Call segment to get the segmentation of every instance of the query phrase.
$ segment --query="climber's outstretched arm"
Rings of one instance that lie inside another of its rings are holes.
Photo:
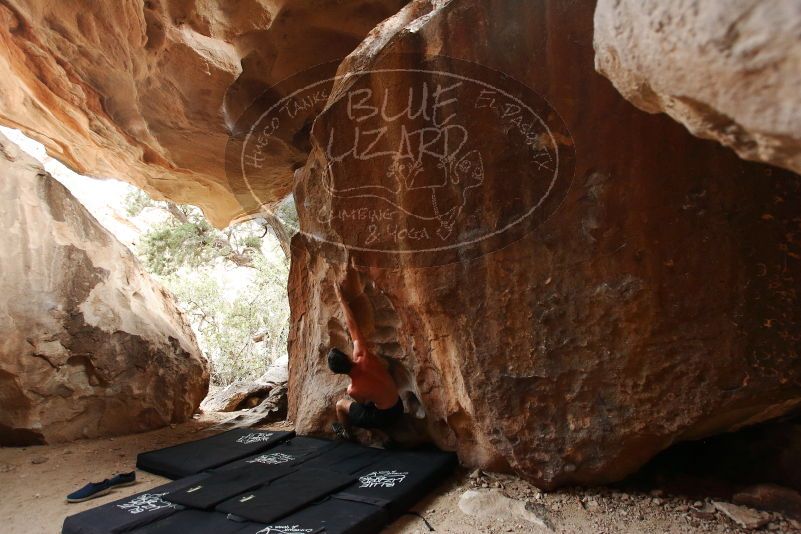
[[[346,326],[354,343],[353,359],[358,362],[361,359],[369,356],[369,352],[366,347],[366,341],[359,327],[348,301],[344,297],[341,289],[339,285],[335,285],[336,294],[345,317]]]

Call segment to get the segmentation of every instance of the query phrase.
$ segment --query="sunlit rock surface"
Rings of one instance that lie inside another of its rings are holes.
[[[664,112],[682,123],[695,135],[715,140],[732,148],[743,158],[766,162],[801,173],[801,10],[796,0],[740,0],[723,2],[691,0],[599,0],[595,15],[595,66],[633,104],[649,113]]]
[[[245,206],[236,198],[225,175],[225,146],[240,114],[253,100],[278,81],[314,65],[343,57],[353,50],[371,28],[401,7],[403,0],[324,2],[313,0],[251,0],[231,2],[200,0],[123,0],[111,2],[51,2],[24,0],[0,4],[0,121],[44,143],[50,154],[82,174],[127,180],[157,196],[200,206],[215,225],[221,226],[259,206],[250,202]],[[285,196],[291,188],[291,165],[295,162],[291,157],[284,168],[276,169],[260,187],[259,201],[271,201]]]
[[[0,445],[47,443],[141,431],[189,419],[208,390],[209,372],[186,319],[176,306],[172,296],[146,274],[128,249],[103,228],[60,183],[51,178],[36,162],[2,136],[0,140],[0,219],[2,227],[0,238],[0,374]]]
[[[632,106],[594,69],[593,2],[456,0],[415,2],[375,30],[343,64],[339,74],[352,73],[335,86],[325,112],[315,121],[312,156],[299,174],[295,192],[302,227],[309,232],[294,239],[290,289],[293,328],[290,337],[290,412],[299,432],[326,430],[334,416],[333,402],[344,394],[347,381],[328,372],[324,356],[331,345],[349,348],[331,284],[342,277],[344,254],[335,256],[318,237],[351,239],[345,224],[326,229],[318,214],[329,212],[339,193],[388,172],[380,158],[332,160],[327,150],[330,131],[352,131],[350,88],[383,88],[387,78],[368,70],[416,67],[398,53],[434,54],[478,62],[523,82],[544,98],[567,125],[576,153],[571,187],[560,207],[525,237],[503,248],[420,269],[415,255],[397,254],[388,269],[377,269],[378,255],[350,250],[363,287],[353,304],[376,349],[409,373],[404,395],[414,411],[425,414],[428,432],[439,446],[456,450],[465,464],[516,470],[544,487],[608,482],[626,476],[671,443],[721,433],[785,414],[801,404],[801,309],[800,176],[743,160],[718,143],[699,139],[665,115],[650,115]],[[517,197],[495,196],[476,213],[491,224]],[[415,214],[426,203],[399,190],[381,194]],[[404,109],[407,91],[389,92],[389,109]],[[397,150],[397,139],[385,137],[371,148],[376,152]],[[488,122],[485,130],[470,132],[477,140],[497,135]],[[479,112],[457,104],[457,122]],[[334,194],[327,184],[335,167],[342,166]],[[427,180],[435,170],[424,169],[417,178]]]

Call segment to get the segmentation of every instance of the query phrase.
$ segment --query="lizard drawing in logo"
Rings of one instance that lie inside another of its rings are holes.
[[[467,132],[462,126],[452,125],[441,129],[425,128],[411,134],[404,133],[403,139],[398,150],[388,156],[383,154],[382,161],[389,157],[384,176],[378,178],[380,183],[361,184],[348,187],[335,175],[336,162],[328,164],[327,185],[331,194],[339,199],[374,198],[386,202],[409,217],[438,224],[436,233],[443,242],[452,234],[456,222],[466,205],[469,191],[481,186],[485,179],[483,158],[478,150],[463,150],[467,140]],[[416,144],[408,139],[418,133],[421,138],[417,155],[411,147]],[[437,130],[435,141],[423,140],[428,130]]]

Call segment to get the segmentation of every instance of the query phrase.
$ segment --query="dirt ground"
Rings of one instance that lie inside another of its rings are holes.
[[[709,510],[709,504],[673,496],[623,493],[609,489],[575,489],[543,494],[527,483],[513,476],[486,474],[461,469],[414,508],[439,533],[467,534],[516,532],[533,533],[545,531],[512,512],[486,512],[478,516],[464,514],[459,507],[460,497],[468,490],[473,489],[513,498],[544,521],[554,532],[600,534],[609,533],[732,533],[747,532],[719,513]],[[133,470],[137,453],[203,437],[210,432],[210,427],[229,415],[210,414],[189,422],[147,433],[55,445],[18,448],[0,448],[0,534],[58,534],[65,516],[164,484],[167,479],[137,470],[137,484],[85,503],[67,504],[64,496],[91,481],[97,481],[117,473]],[[386,529],[385,534],[428,534],[430,530],[419,516],[405,515]],[[770,521],[760,529],[770,532],[801,532],[801,524],[790,521],[778,514],[764,514]],[[275,424],[269,428],[285,428]]]

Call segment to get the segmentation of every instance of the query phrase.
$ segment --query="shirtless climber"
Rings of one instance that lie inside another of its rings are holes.
[[[387,363],[368,349],[366,341],[356,321],[348,301],[344,298],[340,287],[335,285],[336,294],[344,313],[347,328],[353,341],[353,353],[352,358],[336,348],[331,349],[328,355],[328,366],[335,374],[349,374],[351,382],[346,393],[354,400],[342,398],[336,404],[338,423],[334,423],[333,428],[339,438],[350,439],[350,426],[372,429],[380,429],[388,427],[402,417],[404,410],[396,385],[388,370]]]

